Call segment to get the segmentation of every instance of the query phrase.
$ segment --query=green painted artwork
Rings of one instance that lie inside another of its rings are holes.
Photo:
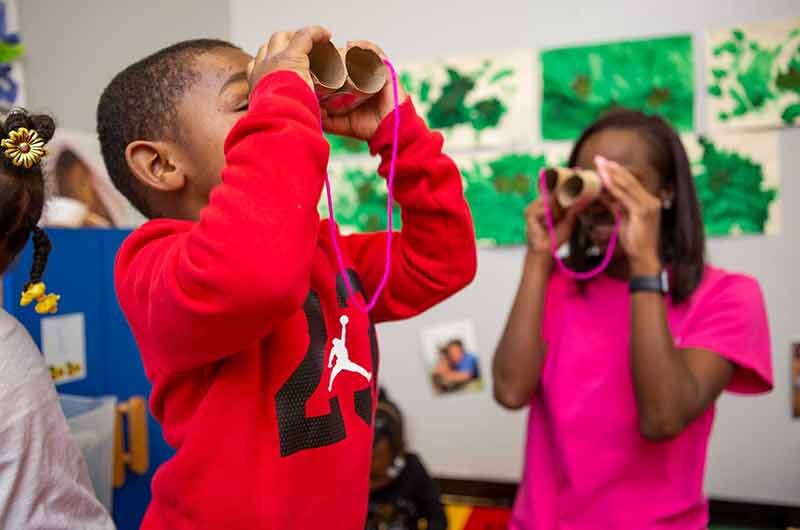
[[[345,164],[328,170],[331,176],[334,213],[337,222],[344,233],[359,232],[372,232],[386,229],[387,223],[387,189],[385,179],[381,178],[374,169],[368,169],[366,164]],[[392,213],[393,217],[393,229],[400,229],[402,225],[399,206],[395,203]],[[319,205],[320,213],[323,217],[327,217],[328,213],[326,200],[322,200]]]
[[[766,185],[767,173],[764,160],[758,160],[739,150],[722,148],[708,138],[701,136],[698,141],[702,151],[701,157],[695,164],[695,181],[698,197],[701,203],[706,232],[710,237],[749,234],[764,234],[770,218],[770,207],[778,198],[778,187]]]
[[[475,89],[479,81],[489,74],[492,64],[490,60],[486,60],[477,71],[471,72],[461,71],[451,66],[445,66],[448,80],[441,88],[441,94],[432,102],[429,95],[430,81],[424,78],[417,84],[411,75],[406,73],[404,80],[408,91],[419,95],[420,103],[431,103],[425,115],[428,123],[431,127],[447,131],[457,126],[467,126],[472,128],[479,137],[482,130],[492,127],[496,127],[508,109],[501,99],[495,96],[489,96],[467,104],[467,98]],[[505,70],[493,76],[493,83],[513,74],[513,70]]]
[[[426,63],[400,65],[400,81],[413,100],[418,112],[426,121],[429,127],[441,131],[445,136],[449,149],[473,149],[482,147],[506,145],[516,142],[530,141],[533,135],[532,103],[529,96],[531,90],[533,61],[531,52],[512,52],[503,54],[477,56],[462,58],[445,58]]]
[[[464,180],[466,197],[471,209],[475,226],[477,240],[485,246],[517,245],[524,244],[526,239],[524,219],[524,212],[529,203],[538,197],[538,179],[540,170],[547,165],[546,156],[539,154],[515,153],[505,153],[484,161],[473,160],[460,166]]]
[[[679,131],[693,130],[694,118],[693,60],[691,36],[679,36],[548,50],[541,53],[542,77],[541,129],[543,140],[574,140],[589,125],[606,112],[618,106],[622,106],[650,113],[657,113],[666,119]]]
[[[430,127],[444,133],[449,151],[470,150],[478,148],[497,147],[530,142],[535,134],[533,102],[533,53],[529,51],[513,51],[503,53],[461,57],[439,58],[423,62],[398,65],[398,79],[412,100],[418,113]],[[368,154],[368,145],[364,142],[332,135],[325,135],[331,146],[331,156],[335,158]]]
[[[708,38],[707,58],[708,68],[709,119],[712,126],[755,127],[776,127],[800,124],[800,18],[790,18],[778,21],[751,24],[740,27],[712,32]]]
[[[780,200],[778,137],[774,132],[754,134],[719,134],[709,137],[686,135],[684,141],[691,160],[698,196],[702,206],[706,232],[709,237],[722,237],[752,234],[776,235],[780,228],[779,210]],[[478,242],[484,247],[522,245],[526,242],[524,212],[529,203],[538,197],[538,181],[540,170],[548,165],[565,165],[569,150],[569,143],[542,143],[538,147],[524,151],[495,151],[457,156],[455,160],[462,174],[465,196],[471,208]],[[378,176],[374,168],[375,160],[333,161],[330,171],[333,188],[335,216],[343,233],[379,231],[386,229],[386,181]],[[400,207],[395,203],[393,214],[394,229],[401,229]],[[323,200],[320,205],[320,213],[327,217],[327,206]]]
[[[466,199],[471,207],[478,241],[487,246],[523,244],[525,240],[524,211],[527,205],[538,196],[537,181],[540,171],[547,163],[544,155],[523,153],[497,153],[465,157],[457,162],[462,173]],[[330,171],[334,201],[334,215],[343,233],[362,232],[371,232],[385,229],[387,222],[386,201],[387,197],[386,182],[372,169],[368,169],[368,162],[353,162],[335,163]],[[402,226],[399,207],[396,203],[393,212],[393,227],[398,230]],[[324,199],[319,206],[321,216],[328,217],[327,205]]]

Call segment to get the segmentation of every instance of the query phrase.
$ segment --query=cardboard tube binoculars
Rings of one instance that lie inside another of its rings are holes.
[[[549,193],[553,196],[563,208],[568,208],[583,200],[591,201],[597,198],[602,190],[602,183],[598,174],[592,170],[560,168],[546,168],[545,173],[545,184]]]
[[[354,46],[348,50],[337,49],[332,42],[315,44],[309,55],[310,70],[316,93],[321,106],[331,115],[342,115],[348,113],[381,91],[387,82],[386,68],[383,61],[378,54],[371,50]]]

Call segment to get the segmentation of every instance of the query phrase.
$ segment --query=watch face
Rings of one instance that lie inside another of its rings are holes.
[[[668,275],[666,269],[662,270],[660,275],[661,289],[662,293],[666,294],[669,293],[669,282]]]

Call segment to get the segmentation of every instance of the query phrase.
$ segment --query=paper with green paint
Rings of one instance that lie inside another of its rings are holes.
[[[548,50],[541,53],[542,81],[541,129],[543,140],[574,140],[589,125],[606,112],[620,105],[650,113],[658,113],[680,131],[692,131],[694,126],[694,102],[692,41],[689,35],[598,44]]]
[[[535,89],[533,72],[534,58],[532,50],[440,58],[421,62],[399,64],[400,80],[412,98],[418,112],[432,129],[436,129],[444,134],[448,151],[507,146],[530,142],[536,131],[533,94]]]
[[[682,138],[691,162],[698,194],[704,214],[704,223],[709,237],[722,237],[742,235],[777,235],[781,230],[780,210],[781,206],[778,137],[774,132],[761,133],[717,134],[702,138],[694,134],[686,134]],[[471,208],[478,242],[483,248],[526,244],[524,211],[528,204],[538,197],[538,179],[540,170],[547,165],[566,166],[571,147],[570,142],[544,142],[516,150],[491,150],[478,153],[455,154],[454,159],[462,174],[465,196]],[[387,221],[386,208],[387,193],[385,180],[377,176],[375,160],[350,158],[333,160],[329,166],[336,219],[343,234],[385,230]],[[393,227],[401,229],[400,208],[396,203],[393,212]],[[324,195],[320,205],[320,213],[324,218],[329,214]]]
[[[777,235],[780,231],[780,177],[778,138],[774,133],[761,134],[719,134],[701,140],[696,134],[684,135],[683,140],[690,158],[698,194],[703,208],[706,233],[711,237],[746,235]],[[543,142],[521,150],[489,152],[455,157],[464,179],[465,194],[472,211],[478,243],[483,247],[491,247],[526,244],[524,210],[530,202],[538,197],[538,177],[540,169],[546,165],[566,166],[572,145],[568,142]]]
[[[484,246],[494,246],[522,244],[525,240],[525,229],[522,220],[525,207],[538,196],[537,181],[540,169],[548,164],[557,164],[563,157],[563,149],[553,156],[534,149],[519,152],[491,151],[475,154],[466,154],[454,157],[456,162],[462,172],[465,194],[473,215],[478,241]],[[386,181],[377,175],[375,160],[349,158],[332,161],[329,168],[334,206],[334,214],[343,234],[370,232],[385,230],[387,223],[386,201],[387,197]],[[402,226],[399,206],[395,204],[393,212],[393,227],[399,230]],[[320,216],[328,217],[327,201],[324,193],[319,205]]]
[[[753,23],[709,32],[706,41],[707,118],[712,129],[759,128],[792,126],[800,124],[800,16],[776,21]]]
[[[377,159],[343,159],[341,160],[332,160],[329,165],[328,172],[330,178],[333,200],[334,214],[342,234],[372,232],[387,229],[387,191],[386,180],[377,175]],[[402,226],[399,207],[396,203],[393,210],[393,227],[398,230]],[[324,192],[318,207],[321,217],[328,218],[327,198]]]
[[[702,207],[706,234],[710,237],[720,237],[746,235],[778,235],[781,229],[781,205],[779,139],[776,132],[746,133],[715,133],[709,136],[686,135],[683,140],[690,158],[699,200]]]
[[[462,172],[465,196],[470,206],[475,226],[477,241],[483,247],[490,247],[525,244],[526,239],[524,217],[524,212],[529,203],[539,196],[538,180],[541,169],[549,165],[565,164],[566,156],[563,146],[548,148],[538,146],[529,149],[514,151],[499,151],[456,157],[456,162]]]

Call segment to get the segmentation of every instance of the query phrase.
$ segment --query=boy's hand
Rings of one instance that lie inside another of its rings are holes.
[[[322,109],[322,123],[325,131],[337,135],[350,137],[366,141],[370,140],[384,118],[394,110],[394,97],[391,76],[387,65],[385,66],[387,83],[381,91],[348,114],[341,116],[328,116],[326,112]],[[373,43],[366,41],[354,41],[348,43],[348,49],[357,47],[371,50],[378,54],[381,59],[386,59],[383,51]],[[408,97],[398,79],[398,105]]]
[[[283,70],[295,72],[313,89],[313,84],[309,68],[310,64],[308,56],[314,44],[328,41],[331,36],[330,32],[320,26],[308,26],[296,32],[279,32],[272,35],[267,44],[262,45],[257,54],[248,66],[248,79],[251,90],[255,87],[262,78],[273,72]]]

